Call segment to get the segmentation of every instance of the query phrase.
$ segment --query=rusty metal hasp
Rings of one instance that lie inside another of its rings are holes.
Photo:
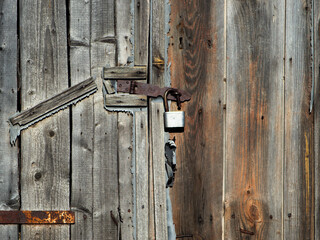
[[[119,92],[123,92],[133,94],[146,95],[150,97],[156,97],[163,96],[165,92],[169,89],[175,90],[181,93],[180,98],[181,103],[182,102],[191,100],[191,95],[187,92],[183,90],[168,87],[164,87],[162,88],[158,86],[150,84],[138,82],[136,81],[122,80],[118,80],[117,83],[117,91]],[[168,99],[171,100],[176,101],[177,99],[176,97],[172,95],[168,95]]]
[[[0,211],[0,224],[74,224],[75,222],[75,216],[74,212],[68,211]]]

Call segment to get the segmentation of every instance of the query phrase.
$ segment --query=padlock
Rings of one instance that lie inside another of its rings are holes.
[[[181,128],[179,129],[184,128],[185,124],[185,112],[183,111],[169,111],[168,102],[168,101],[167,97],[169,93],[173,93],[172,95],[176,96],[177,100],[178,109],[180,110],[181,108],[181,104],[180,99],[181,93],[180,93],[175,89],[170,88],[166,90],[163,97],[165,106],[164,119],[164,124],[166,129]]]

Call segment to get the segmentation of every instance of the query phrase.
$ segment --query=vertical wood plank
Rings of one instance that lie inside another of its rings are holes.
[[[222,221],[223,209],[222,205],[223,183],[223,116],[224,84],[223,80],[224,68],[224,1],[172,1],[171,13],[169,58],[171,62],[171,75],[172,86],[186,90],[192,94],[191,102],[182,103],[182,108],[186,113],[186,124],[184,133],[170,134],[176,137],[177,151],[177,170],[174,186],[170,189],[173,208],[173,216],[177,235],[193,235],[195,239],[221,239],[222,233]]]
[[[133,129],[132,131],[133,123],[133,118],[131,114],[118,112],[118,149],[119,183],[119,202],[121,217],[123,222],[121,224],[121,238],[131,240],[129,239],[134,239],[133,232],[133,193],[133,187],[132,164],[132,145]]]
[[[312,83],[311,64],[311,49],[310,36],[312,1],[300,1],[288,0],[286,6],[286,48],[285,71],[285,144],[284,186],[284,238],[293,240],[298,239],[314,239],[314,152],[314,134],[313,130],[314,126],[313,114],[309,114],[309,107]]]
[[[145,0],[143,1],[139,0],[135,0],[135,13],[134,18],[135,16],[134,27],[134,59],[135,65],[148,65],[148,53],[149,27],[149,16],[150,4],[150,0]]]
[[[0,11],[1,15],[0,20],[0,120],[0,135],[3,137],[0,143],[0,210],[17,210],[20,204],[20,200],[18,183],[19,179],[18,166],[18,150],[17,146],[10,147],[9,127],[7,122],[8,118],[16,112],[17,108],[17,64],[18,60],[17,41],[17,21],[18,17],[17,10],[17,1],[6,0],[0,2]],[[18,227],[15,225],[11,226],[5,225],[0,225],[0,239],[18,239]]]
[[[164,141],[164,130],[163,116],[164,108],[162,102],[151,101],[149,108],[150,113],[152,118],[150,129],[151,133],[151,148],[152,160],[153,182],[153,189],[154,211],[155,239],[164,239],[164,240],[168,238],[167,231],[166,206],[166,191],[165,164]]]
[[[132,18],[133,18],[131,10],[131,0],[117,0],[116,2],[115,0],[116,10],[116,27],[117,49],[117,65],[125,65],[128,63],[128,59],[131,55],[132,44],[131,43],[132,39],[132,35],[131,31],[132,27]]]
[[[149,192],[148,183],[148,126],[147,112],[135,112],[135,129],[136,137],[135,135],[136,153],[136,208],[137,221],[136,223],[137,235],[136,240],[143,240],[148,239],[148,235],[149,211],[148,207],[149,203],[148,196]]]
[[[314,17],[313,21],[314,26],[313,30],[314,38],[314,55],[313,53],[314,66],[313,73],[315,78],[314,97],[314,104],[313,108],[314,114],[314,140],[315,148],[314,146],[315,158],[315,173],[314,177],[315,181],[315,213],[314,211],[315,219],[315,234],[314,239],[320,239],[320,178],[319,174],[320,168],[320,104],[320,94],[319,96],[320,90],[320,47],[320,1],[313,1],[314,5],[313,7]]]
[[[72,169],[71,178],[72,182],[71,197],[71,210],[76,213],[75,224],[71,226],[71,239],[78,240],[82,239],[85,240],[93,238],[92,224],[93,192],[92,186],[93,174],[92,168],[93,166],[93,132],[94,128],[93,107],[93,95],[90,98],[80,102],[76,105],[72,107],[72,144],[71,157]],[[71,85],[74,85],[90,77],[90,37],[90,1],[85,1],[71,0],[69,5],[70,19],[70,28],[69,32],[70,40],[70,69]]]
[[[282,239],[282,168],[284,147],[283,142],[284,105],[283,98],[283,71],[285,14],[285,1],[249,1],[232,0],[227,3],[227,95],[226,120],[226,154],[225,199],[225,239]]]
[[[66,22],[66,5],[64,1],[54,1],[50,0],[38,1],[20,1],[21,78],[22,111],[58,93],[68,87],[68,78]],[[21,136],[21,209],[26,210],[69,210],[69,153],[70,149],[69,122],[69,110],[64,110],[46,119],[24,131]],[[58,225],[56,226],[22,226],[21,238],[26,239],[69,239],[69,225]]]
[[[117,159],[118,147],[118,115],[114,112],[107,112],[104,108],[102,89],[102,81],[101,76],[102,68],[108,64],[112,67],[115,66],[116,47],[114,43],[108,43],[107,38],[115,38],[114,15],[114,0],[92,0],[91,13],[91,70],[92,76],[96,76],[96,82],[98,87],[98,91],[94,96],[94,148],[93,171],[93,225],[94,239],[102,239],[113,240],[118,238],[118,230],[116,225],[110,215],[111,210],[115,216],[118,216],[119,199],[118,186],[118,163]]]
[[[149,124],[150,138],[150,153],[151,151],[150,161],[152,174],[150,190],[151,193],[149,217],[150,221],[149,228],[149,239],[167,239],[166,201],[165,176],[164,136],[163,113],[163,101],[160,99],[154,99],[149,101],[149,114],[150,120]],[[151,23],[152,25],[150,35],[150,51],[152,54],[150,57],[152,62],[150,71],[150,83],[160,86],[165,86],[164,69],[165,71],[165,53],[166,49],[165,44],[165,0],[151,0],[151,12],[152,18]]]

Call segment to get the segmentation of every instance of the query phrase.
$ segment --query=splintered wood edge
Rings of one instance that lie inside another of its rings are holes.
[[[147,96],[143,95],[137,95],[121,94],[118,94],[114,95],[106,95],[105,98],[105,105],[109,107],[147,107],[148,103],[147,100]]]
[[[10,123],[13,125],[19,124],[21,126],[29,123],[36,119],[57,109],[86,95],[87,94],[93,93],[93,91],[97,90],[97,86],[93,78],[90,78],[76,85],[69,88],[53,97],[46,100],[29,109],[26,110],[15,116],[9,118]]]
[[[109,68],[105,67],[103,69],[103,78],[107,80],[111,80],[128,79],[128,80],[133,79],[131,80],[146,79],[147,77],[147,66],[136,66],[134,67],[113,67]]]

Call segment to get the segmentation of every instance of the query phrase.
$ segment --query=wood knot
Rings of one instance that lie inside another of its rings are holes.
[[[251,205],[249,209],[249,211],[251,218],[255,221],[259,221],[260,219],[260,212],[257,206],[255,205]]]

